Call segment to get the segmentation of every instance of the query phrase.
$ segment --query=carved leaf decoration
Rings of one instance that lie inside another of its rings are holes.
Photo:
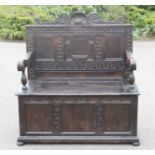
[[[123,19],[124,18],[120,17],[117,19],[115,20],[117,21],[104,21],[101,17],[100,18],[97,14],[93,13],[89,15],[87,15],[79,11],[76,11],[72,13],[71,12],[70,16],[66,14],[61,14],[56,21],[52,22],[49,22],[43,23],[40,25],[44,24],[42,25],[46,24],[45,25],[47,24],[48,25],[52,24],[51,25],[55,24],[54,25],[56,24],[65,25],[80,25],[95,24],[108,24],[106,23],[114,24],[123,23]]]

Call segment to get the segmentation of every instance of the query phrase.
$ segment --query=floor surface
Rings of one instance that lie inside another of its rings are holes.
[[[53,150],[60,149],[120,149],[155,149],[155,41],[144,42],[134,42],[134,56],[137,61],[137,71],[135,71],[136,82],[142,95],[139,98],[139,103],[138,126],[138,134],[140,138],[141,144],[139,147],[137,147],[130,145],[39,145],[29,144],[22,146],[16,146],[16,140],[19,134],[18,119],[18,113],[17,98],[14,93],[21,87],[20,82],[21,73],[17,71],[16,67],[17,65],[17,61],[23,59],[25,55],[25,43],[20,43],[0,42],[0,149],[44,149],[55,149]]]

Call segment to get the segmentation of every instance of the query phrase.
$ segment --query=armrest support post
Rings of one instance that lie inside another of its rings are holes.
[[[28,89],[26,85],[27,83],[27,78],[25,72],[26,67],[28,66],[28,62],[29,62],[31,55],[32,57],[32,52],[28,52],[26,59],[23,60],[18,62],[17,66],[17,70],[22,72],[21,81],[22,85],[23,85],[22,89],[23,91],[27,91],[27,89]]]
[[[27,82],[27,78],[25,73],[26,65],[25,60],[21,61],[19,61],[17,65],[17,70],[22,72],[21,80],[22,86],[23,84],[22,90],[25,91],[27,90],[27,85],[26,87]]]
[[[136,62],[131,51],[126,51],[126,59],[128,67],[130,67],[130,69],[131,71],[136,70]]]
[[[129,69],[129,71],[127,77],[127,82],[129,86],[129,90],[132,89],[135,81],[135,79],[133,71],[136,70],[136,62],[131,51],[126,51],[126,58],[127,66]]]

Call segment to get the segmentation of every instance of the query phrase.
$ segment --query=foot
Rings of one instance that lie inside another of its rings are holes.
[[[24,142],[22,142],[18,141],[17,144],[19,146],[25,145],[24,144]]]
[[[140,144],[140,142],[138,141],[134,142],[133,141],[132,145],[137,146],[141,145]]]

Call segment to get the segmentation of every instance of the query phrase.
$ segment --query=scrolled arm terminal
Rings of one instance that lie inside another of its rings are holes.
[[[127,66],[129,69],[128,75],[127,78],[127,82],[129,87],[128,88],[129,91],[132,91],[134,87],[135,79],[133,71],[136,70],[136,62],[131,51],[126,51],[126,55],[125,59],[126,57]]]
[[[136,62],[131,51],[126,51],[126,54],[127,64],[133,72],[133,70],[136,70],[136,66],[137,68],[136,63]]]
[[[26,63],[24,62],[26,62],[24,59],[23,61],[19,61],[17,65],[17,70],[22,72],[21,80],[22,86],[23,84],[22,90],[25,91],[27,90],[27,85],[26,87],[27,82],[27,78],[25,72],[26,67]]]
[[[24,60],[22,61],[18,61],[17,68],[18,71],[22,71],[23,72],[25,70],[26,66],[24,62]]]
[[[17,70],[22,72],[21,81],[22,85],[23,85],[22,89],[23,91],[27,91],[27,85],[26,87],[27,82],[27,78],[25,72],[25,70],[28,65],[28,63],[32,55],[32,52],[28,52],[26,59],[23,60],[18,62],[17,66]]]

